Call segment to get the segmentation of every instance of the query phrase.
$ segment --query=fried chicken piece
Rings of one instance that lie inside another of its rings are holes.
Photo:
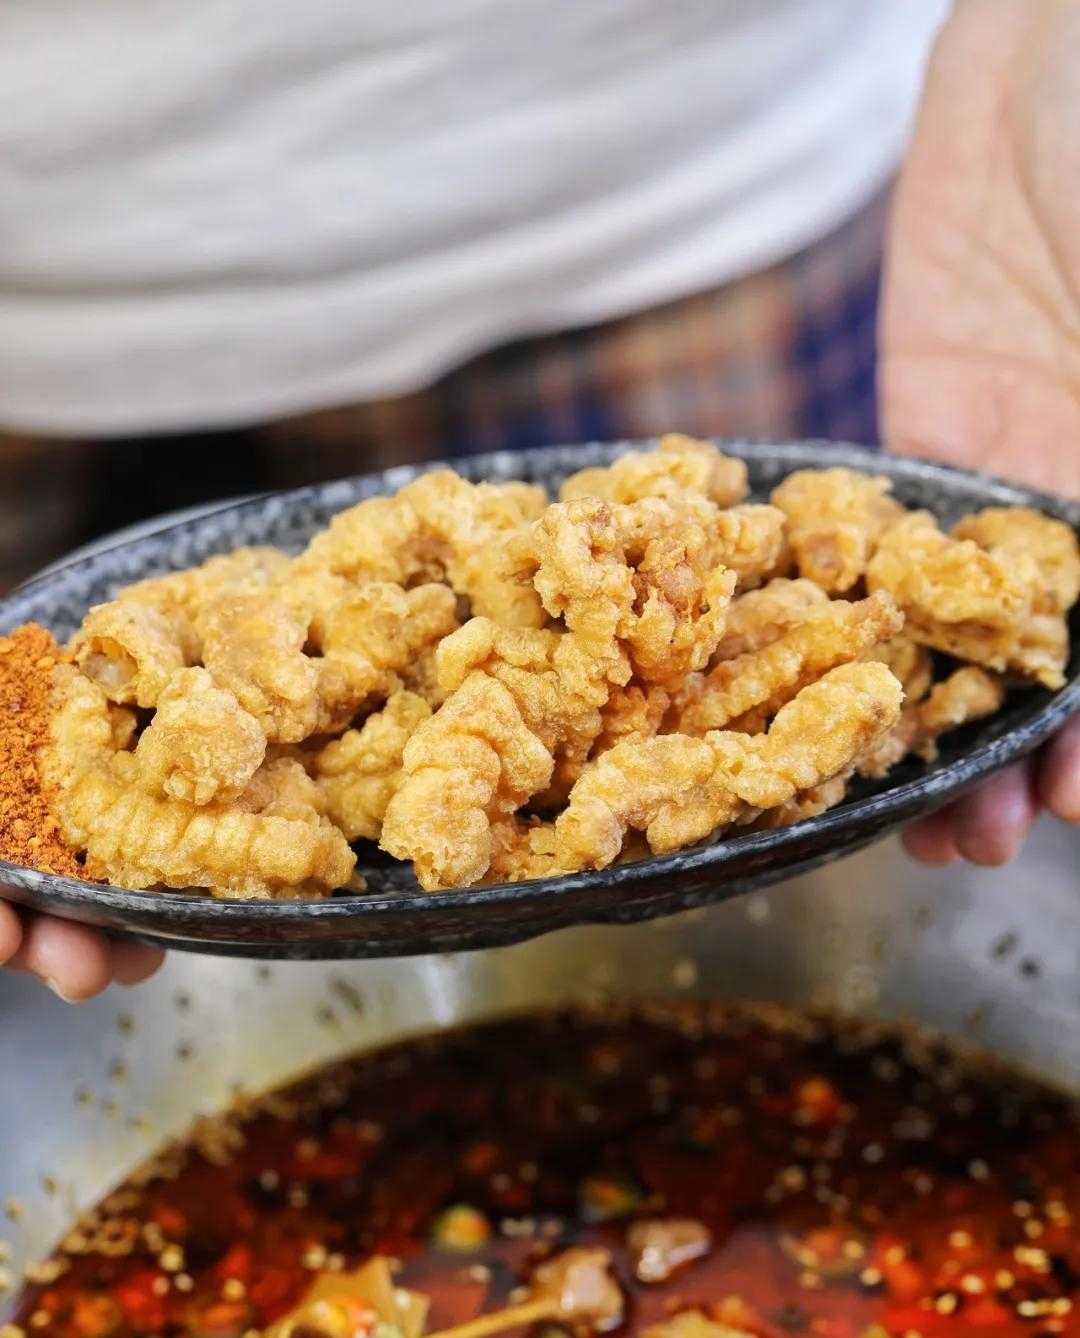
[[[229,593],[208,604],[200,618],[204,663],[220,686],[227,687],[256,719],[272,742],[298,742],[315,733],[332,733],[344,728],[364,703],[374,696],[387,697],[398,685],[397,672],[412,665],[456,625],[455,599],[448,587],[432,583],[406,591],[390,582],[373,582],[360,588],[349,586],[337,601],[317,611],[294,598],[291,605],[268,594]],[[307,653],[308,649],[322,652],[318,659]]]
[[[602,709],[602,727],[593,747],[593,756],[597,756],[627,738],[649,738],[658,733],[670,706],[670,695],[666,690],[655,685],[644,686],[632,684],[622,689],[615,689]]]
[[[512,813],[549,783],[553,764],[551,752],[524,721],[513,695],[500,681],[482,672],[473,671],[450,695],[436,713],[418,727],[405,746],[403,758],[405,778],[386,808],[380,843],[394,857],[413,860],[417,880],[425,890],[471,884],[482,877],[490,865],[492,849],[491,824],[497,818]]]
[[[981,549],[992,553],[1007,566],[1033,561],[1037,572],[1038,588],[1034,603],[1035,613],[1065,615],[1080,596],[1080,550],[1075,533],[1068,524],[1023,506],[990,507],[962,518],[952,529],[953,538],[973,540]]]
[[[514,541],[514,553],[520,569],[530,578],[548,615],[563,619],[585,652],[600,658],[608,656],[633,627],[635,597],[634,573],[626,555],[628,508],[617,508],[600,499],[588,497],[569,502],[552,504],[532,526]]]
[[[531,801],[531,808],[544,813],[553,812],[563,807],[573,786],[588,762],[625,739],[633,737],[644,738],[652,737],[659,731],[671,704],[671,696],[666,690],[656,685],[631,684],[624,688],[613,688],[607,701],[600,711],[600,729],[593,742],[584,737],[573,752],[567,745],[556,748],[554,773],[549,788]]]
[[[859,775],[882,779],[899,761],[914,751],[928,762],[937,757],[937,740],[945,733],[992,714],[1000,709],[1006,695],[1002,680],[975,666],[965,666],[955,671],[947,678],[933,687],[925,699],[906,705],[896,726],[858,761]]]
[[[789,546],[800,575],[814,581],[831,594],[844,594],[860,580],[885,528],[905,513],[899,503],[889,496],[892,484],[885,476],[870,476],[845,468],[794,471],[772,492],[771,501],[787,515]]]
[[[671,734],[619,744],[590,765],[572,791],[568,807],[555,822],[556,856],[560,868],[605,868],[620,854],[628,828],[644,832],[653,853],[665,853],[705,838],[755,810],[777,808],[842,773],[899,720],[903,693],[897,679],[880,663],[865,662],[842,665],[806,687],[778,713],[767,734],[757,736],[713,731],[701,739]]]
[[[216,686],[210,674],[203,668],[188,668],[175,675],[160,696],[156,712],[139,739],[135,750],[141,785],[149,793],[160,794],[201,806],[214,801],[235,800],[249,783],[266,755],[266,738],[256,718],[242,708],[232,693]]]
[[[476,881],[486,872],[491,856],[491,823],[522,806],[550,786],[556,753],[585,757],[603,726],[601,711],[613,688],[630,679],[627,657],[616,651],[601,659],[585,651],[575,634],[548,629],[503,628],[485,618],[474,618],[440,643],[435,656],[440,684],[449,696],[433,717],[420,726],[404,751],[405,779],[387,810],[380,844],[392,855],[413,860],[420,885],[428,890]]]
[[[541,626],[545,619],[534,590],[517,573],[506,552],[506,540],[542,513],[547,500],[541,488],[518,482],[472,484],[445,469],[423,475],[391,497],[372,497],[335,516],[328,528],[316,535],[297,564],[299,572],[322,568],[358,584],[376,580],[411,586],[420,581],[446,580],[457,593],[470,599],[474,613],[494,617],[511,626]]]
[[[820,785],[811,787],[777,808],[764,811],[747,824],[747,830],[773,830],[806,819],[818,816],[834,807],[844,800],[854,767],[850,767]]]
[[[148,604],[115,600],[91,608],[69,646],[75,661],[86,675],[99,685],[114,703],[153,707],[171,679],[190,663],[191,644],[181,618]]]
[[[980,548],[971,539],[957,540],[943,534],[929,512],[911,513],[887,530],[867,571],[868,588],[891,592],[906,616],[905,633],[913,640],[997,672],[1011,672],[1037,681],[1052,689],[1062,686],[1067,640],[1060,615],[1039,615],[1032,610],[1039,589],[1033,561],[1021,565]]]
[[[723,630],[725,612],[736,578],[720,561],[718,527],[725,535],[744,532],[745,524],[701,498],[646,498],[631,505],[613,505],[591,496],[551,505],[537,523],[515,541],[514,550],[551,616],[562,618],[586,651],[598,658],[609,658],[615,650],[625,649],[636,673],[646,682],[662,684],[679,680],[689,671],[706,664]]]
[[[632,521],[637,530],[626,550],[634,572],[635,605],[633,621],[626,634],[625,645],[635,672],[646,684],[673,685],[707,664],[725,628],[726,612],[736,585],[736,572],[718,563],[710,528],[691,509],[667,502],[646,500],[637,507]]]
[[[626,684],[631,674],[626,656],[616,651],[603,658],[587,653],[577,636],[550,629],[502,628],[488,619],[474,618],[440,643],[436,651],[436,666],[441,687],[451,695],[476,670],[496,679],[510,691],[525,722],[551,751],[568,742],[591,745],[603,727],[602,710],[614,689]]]
[[[566,501],[583,497],[596,497],[617,503],[632,503],[647,497],[674,497],[689,493],[702,496],[722,507],[728,507],[743,500],[747,493],[747,468],[742,460],[724,455],[712,443],[673,433],[664,435],[654,451],[626,453],[609,466],[583,469],[569,476],[560,489],[560,499]]]
[[[279,588],[280,599],[307,623],[307,648],[339,663],[338,667],[323,665],[324,679],[336,672],[340,678],[337,727],[347,724],[359,703],[350,701],[350,681],[365,695],[372,668],[396,675],[433,705],[442,703],[434,672],[434,649],[440,639],[458,626],[456,596],[447,586],[432,582],[404,590],[395,583],[375,581],[359,586],[325,569],[311,568],[292,572]],[[327,681],[323,681],[323,695],[329,697]],[[334,721],[326,729],[334,731]]]
[[[760,650],[717,663],[707,674],[690,679],[677,697],[671,725],[677,732],[697,736],[736,722],[736,728],[753,729],[826,671],[856,659],[898,633],[904,622],[890,596],[879,593],[857,602],[834,601],[813,608],[803,621]],[[754,712],[755,725],[743,719]]]
[[[774,506],[757,504],[743,504],[718,513],[715,520],[715,538],[714,561],[736,573],[738,593],[752,589],[780,574],[785,564],[786,541],[786,519],[783,512]]]
[[[458,626],[455,595],[447,586],[433,582],[405,590],[395,584],[375,582],[351,591],[348,596],[323,615],[321,689],[325,719],[319,725],[324,732],[334,732],[348,723],[361,704],[374,693],[389,696],[399,678],[422,686],[434,679],[434,653],[438,643]]]
[[[728,608],[724,634],[716,648],[715,660],[725,660],[761,650],[801,622],[812,609],[828,602],[828,597],[818,584],[806,579],[781,578],[775,578],[762,587],[737,596]]]
[[[328,815],[350,841],[360,838],[377,841],[388,804],[404,778],[403,753],[408,740],[420,725],[431,716],[431,708],[422,697],[407,691],[399,691],[392,695],[382,710],[368,717],[360,729],[352,729],[328,744],[315,756],[314,769],[318,784],[326,800]]]
[[[487,884],[509,883],[554,876],[561,872],[556,859],[554,825],[535,817],[524,819],[514,813],[491,823],[491,856],[489,868],[482,881]]]
[[[233,592],[214,597],[202,610],[198,624],[203,640],[203,663],[219,686],[229,691],[258,722],[268,740],[275,742],[298,742],[315,732],[320,719],[319,663],[304,653],[307,628],[281,601],[264,594]]]
[[[265,805],[257,795],[232,805],[216,802],[199,807],[181,800],[148,794],[139,785],[139,762],[133,753],[115,751],[108,701],[102,689],[72,666],[60,665],[55,674],[56,701],[49,746],[42,751],[42,768],[58,791],[57,814],[65,841],[76,851],[85,852],[87,876],[127,888],[205,888],[219,896],[249,898],[318,896],[349,881],[356,859],[342,836],[314,807],[290,806],[290,816],[280,816],[274,806],[281,784],[270,785]],[[295,768],[294,783],[305,773],[296,763],[275,763]],[[248,787],[259,787],[258,772]]]
[[[933,675],[932,657],[926,647],[910,639],[903,632],[868,651],[864,658],[878,660],[887,665],[901,683],[905,691],[905,704],[909,705],[924,698],[931,687]]]
[[[122,589],[117,596],[118,601],[152,606],[178,624],[186,643],[186,663],[195,665],[201,657],[200,642],[194,625],[205,603],[225,592],[263,590],[276,585],[290,568],[292,561],[285,553],[271,547],[244,547],[227,554],[213,556],[198,566],[141,581]]]
[[[327,796],[309,774],[305,761],[298,756],[280,755],[269,757],[255,774],[238,799],[236,807],[246,812],[311,822],[328,814]]]

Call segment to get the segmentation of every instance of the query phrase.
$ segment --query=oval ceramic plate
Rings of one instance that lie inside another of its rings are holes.
[[[919,814],[931,811],[1040,743],[1080,706],[1080,614],[1074,610],[1068,685],[1054,694],[1038,688],[1012,695],[999,715],[946,737],[939,759],[931,766],[908,759],[885,781],[855,788],[846,802],[820,816],[778,830],[745,834],[667,856],[571,876],[426,895],[419,892],[409,870],[366,847],[359,865],[370,892],[310,902],[224,902],[198,894],[135,892],[50,875],[0,862],[0,881],[21,904],[177,948],[221,954],[286,958],[337,958],[445,952],[505,944],[580,922],[626,922],[665,915],[761,887],[861,848]],[[191,565],[244,544],[272,544],[296,552],[334,513],[366,497],[396,490],[422,470],[408,468],[257,498],[168,522],[137,537],[118,536],[32,580],[0,605],[0,632],[29,620],[40,621],[63,640],[73,632],[87,608],[135,579]],[[841,464],[890,475],[900,501],[933,511],[945,524],[985,505],[1026,503],[1080,526],[1080,506],[975,474],[826,443],[723,446],[747,461],[754,496],[764,497],[791,469]],[[556,489],[566,473],[605,462],[640,442],[476,456],[452,462],[469,479],[529,479]]]

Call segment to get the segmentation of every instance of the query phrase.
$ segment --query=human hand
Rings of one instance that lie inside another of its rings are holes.
[[[102,932],[62,919],[18,911],[14,906],[0,901],[0,966],[35,975],[66,1002],[80,1002],[102,992],[112,981],[129,987],[146,979],[161,965],[164,956],[159,950],[129,941],[110,938]]]
[[[890,449],[986,470],[1073,497],[1080,497],[1080,20],[1080,0],[959,0],[934,49],[916,127],[893,203],[880,328],[879,385],[883,438]],[[1080,722],[1077,717],[1039,754],[1004,771],[969,795],[906,830],[908,852],[925,862],[941,864],[962,856],[978,864],[1001,865],[1016,856],[1042,807],[1071,823],[1080,823]]]

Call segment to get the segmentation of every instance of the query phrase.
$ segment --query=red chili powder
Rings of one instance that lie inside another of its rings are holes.
[[[41,780],[37,760],[38,749],[49,740],[53,667],[67,656],[47,630],[31,622],[0,638],[0,859],[66,876],[81,877],[81,868],[61,838],[53,802],[54,796]]]

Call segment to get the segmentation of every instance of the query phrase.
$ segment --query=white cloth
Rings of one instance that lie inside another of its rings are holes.
[[[510,338],[593,322],[713,286],[791,253],[826,232],[871,196],[896,166],[929,42],[945,0],[236,0],[6,0],[0,11],[0,423],[13,428],[104,434],[236,423],[411,390],[475,353]]]

